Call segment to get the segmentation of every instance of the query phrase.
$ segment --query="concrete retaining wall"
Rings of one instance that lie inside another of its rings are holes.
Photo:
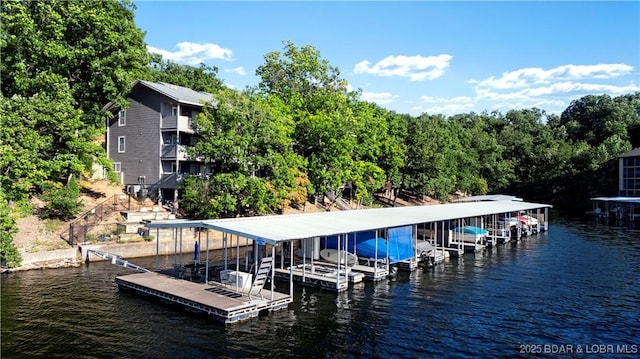
[[[78,252],[76,248],[70,248],[68,249],[64,249],[48,251],[44,251],[35,253],[21,253],[22,259],[22,266],[29,265],[35,263],[52,261],[61,260],[69,260],[74,261],[78,259]]]
[[[33,253],[21,253],[22,259],[22,266],[13,270],[25,270],[41,268],[51,268],[65,266],[59,263],[78,265],[87,259],[87,250],[96,250],[127,258],[146,257],[155,256],[158,247],[160,255],[172,255],[176,250],[176,242],[180,252],[180,234],[178,233],[175,241],[173,230],[161,230],[159,234],[160,240],[159,246],[156,242],[157,238],[149,242],[145,241],[122,243],[103,243],[79,244],[77,248],[73,248]],[[192,230],[182,229],[182,253],[193,253],[195,243],[198,239],[198,233]],[[208,249],[212,250],[223,249],[221,232],[210,231]],[[206,232],[200,234],[200,249],[203,253],[207,248]],[[236,247],[236,236],[232,236],[227,243],[228,247]],[[89,261],[103,261],[101,257],[89,256]],[[243,237],[240,241],[240,246],[244,247],[247,242]],[[151,230],[149,234],[156,236],[157,230]],[[51,266],[51,262],[57,262]]]
[[[120,256],[124,258],[129,258],[155,256],[158,247],[158,255],[172,255],[176,250],[176,242],[172,239],[170,234],[161,235],[162,238],[158,246],[156,240],[150,241],[116,244],[81,244],[78,246],[80,253],[80,258],[86,261],[87,255],[87,250],[95,250]],[[182,243],[182,253],[193,253],[195,244],[198,239],[192,235],[186,235],[183,232]],[[209,250],[222,249],[222,238],[210,235],[209,242]],[[200,242],[200,249],[202,253],[207,247],[206,235],[202,235]],[[100,261],[104,259],[96,256],[89,256],[89,261]],[[180,238],[178,237],[177,243],[178,253],[180,250]],[[243,246],[246,242],[241,239],[240,245]]]

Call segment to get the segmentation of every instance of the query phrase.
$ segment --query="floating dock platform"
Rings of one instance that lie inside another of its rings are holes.
[[[260,296],[253,295],[251,298],[245,293],[206,284],[192,282],[154,272],[144,272],[116,277],[115,280],[121,290],[130,291],[146,296],[181,306],[188,310],[204,313],[225,324],[234,323],[256,317],[263,311],[274,311],[286,308],[288,304],[292,302],[292,296],[282,293],[263,289]]]

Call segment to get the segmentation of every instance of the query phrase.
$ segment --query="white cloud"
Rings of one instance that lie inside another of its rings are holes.
[[[500,89],[508,89],[521,88],[534,85],[552,83],[557,81],[589,79],[608,79],[628,74],[633,70],[632,66],[624,64],[575,65],[569,64],[546,70],[539,68],[525,68],[503,73],[501,77],[497,78],[492,76],[477,83],[478,86]]]
[[[420,96],[422,101],[428,104],[427,106],[415,106],[411,109],[420,113],[438,114],[451,115],[472,111],[475,106],[475,99],[467,96],[458,96],[450,98],[426,96]]]
[[[468,89],[475,91],[475,96],[454,96],[450,97],[420,96],[421,103],[410,109],[415,112],[440,113],[446,115],[450,115],[472,111],[476,112],[497,110],[504,112],[512,109],[539,108],[550,114],[559,114],[575,99],[588,95],[595,95],[606,94],[612,96],[617,96],[640,91],[640,86],[635,80],[637,73],[632,65],[619,64],[573,65],[569,64],[545,70],[540,68],[525,68],[503,73],[498,77],[493,76],[480,81],[476,80],[467,81]]]
[[[385,92],[378,93],[374,92],[364,92],[364,90],[361,94],[362,100],[369,102],[373,102],[379,105],[386,105],[394,102],[394,99],[398,98],[398,96],[391,93]]]
[[[431,114],[438,114],[449,115],[447,116],[463,113],[470,112],[476,106],[472,103],[451,103],[449,104],[445,104],[437,106],[421,107],[417,107],[414,109],[419,109],[423,113],[425,112]]]
[[[605,84],[582,83],[565,81],[552,84],[548,86],[530,87],[514,92],[508,92],[504,93],[496,92],[486,88],[476,88],[477,97],[482,99],[499,100],[530,100],[534,98],[553,96],[559,96],[595,94],[600,94],[619,95],[636,91],[640,91],[640,87],[634,85],[620,86]]]
[[[564,111],[571,101],[570,97],[565,100],[552,100],[542,99],[535,101],[525,102],[527,101],[505,102],[498,102],[493,104],[491,110],[497,110],[502,112],[506,112],[510,110],[537,108],[545,110],[549,114],[555,114],[560,115],[562,111]]]
[[[177,44],[178,50],[173,52],[167,50],[156,48],[151,46],[147,46],[148,51],[162,55],[163,59],[172,61],[183,64],[192,65],[198,65],[212,59],[230,60],[232,57],[232,50],[223,48],[216,44],[210,43],[203,43],[181,42]]]
[[[225,72],[230,73],[234,73],[242,76],[246,75],[246,73],[245,69],[242,66],[238,67],[229,69],[225,69]]]
[[[421,96],[421,98],[424,102],[431,103],[455,103],[460,104],[471,103],[474,101],[471,97],[465,96],[459,96],[451,98],[445,98],[439,97],[439,98],[428,96]]]
[[[370,62],[365,60],[356,64],[354,68],[354,73],[359,74],[369,74],[381,76],[394,76],[407,77],[412,81],[424,81],[425,79],[432,80],[442,76],[444,72],[449,66],[452,56],[447,54],[440,54],[442,55],[424,57],[419,55],[413,56],[389,56],[380,61],[372,66]]]

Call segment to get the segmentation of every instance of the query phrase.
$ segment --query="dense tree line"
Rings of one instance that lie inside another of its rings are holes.
[[[50,201],[45,216],[72,217],[78,209],[76,178],[89,173],[94,162],[111,169],[99,140],[104,134],[106,114],[100,109],[111,100],[125,107],[128,90],[135,79],[167,82],[214,94],[216,101],[202,112],[196,122],[202,137],[194,151],[203,156],[214,172],[209,178],[190,177],[182,183],[182,210],[189,216],[201,218],[276,213],[289,206],[301,206],[311,195],[345,196],[359,204],[369,205],[386,183],[392,183],[397,196],[430,197],[445,201],[456,191],[470,194],[507,193],[559,205],[583,203],[591,196],[617,194],[617,155],[640,145],[640,93],[621,96],[591,95],[575,100],[559,117],[536,108],[486,113],[469,113],[450,116],[424,113],[418,116],[399,114],[362,100],[359,91],[351,91],[339,71],[313,47],[285,42],[282,50],[268,53],[255,73],[260,79],[258,86],[240,91],[228,89],[217,76],[217,68],[205,65],[196,67],[177,64],[147,52],[143,32],[134,25],[134,5],[129,1],[24,1],[1,2],[0,112],[2,123],[0,134],[0,211],[3,227],[0,250],[3,263],[18,264],[20,259],[11,243],[17,213],[24,213],[32,195]]]

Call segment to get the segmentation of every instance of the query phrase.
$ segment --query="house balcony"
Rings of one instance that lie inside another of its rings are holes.
[[[194,176],[195,177],[199,177],[209,179],[212,174],[203,174],[179,173],[164,173],[161,177],[160,183],[161,183],[160,187],[163,188],[177,189],[180,183],[188,177]]]
[[[180,177],[178,173],[166,173],[161,175],[161,183],[160,187],[163,188],[170,188],[174,189],[178,188],[178,184],[181,178]]]
[[[182,161],[194,161],[203,162],[205,157],[201,155],[193,156],[189,155],[187,150],[188,146],[173,144],[170,145],[163,145],[161,154],[162,160],[172,159],[176,159]]]
[[[190,133],[194,133],[198,131],[195,125],[194,119],[187,116],[163,116],[161,123],[161,130],[177,130],[183,132]]]

